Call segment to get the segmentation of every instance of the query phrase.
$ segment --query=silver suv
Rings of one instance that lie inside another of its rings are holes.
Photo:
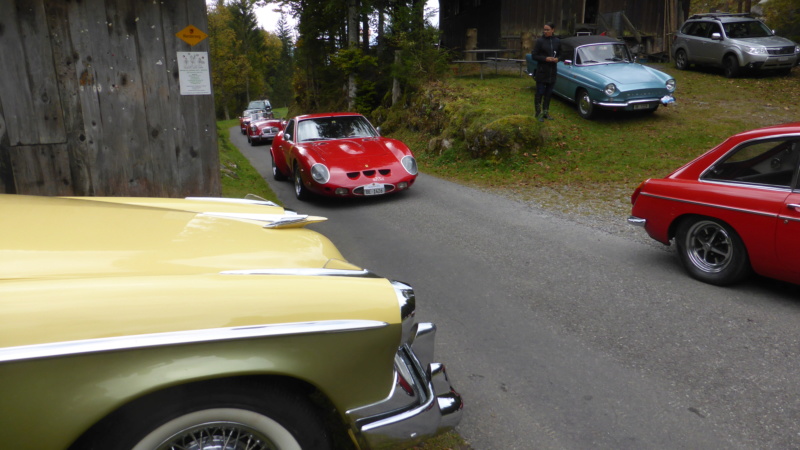
[[[777,71],[787,75],[800,59],[800,46],[788,39],[777,36],[764,23],[748,14],[732,14],[711,13],[692,15],[675,34],[672,50],[677,69],[687,70],[691,64],[722,67],[726,77],[734,78],[746,70],[757,71]]]

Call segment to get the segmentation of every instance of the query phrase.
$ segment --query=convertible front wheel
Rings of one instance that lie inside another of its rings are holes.
[[[586,119],[591,119],[594,112],[594,108],[589,95],[587,91],[583,89],[578,91],[577,99],[576,99],[580,116]]]
[[[749,275],[751,269],[746,249],[743,242],[736,232],[728,225],[714,218],[695,217],[684,219],[678,226],[676,237],[676,244],[680,260],[690,276],[701,281],[720,286],[732,284],[741,281]]]
[[[193,386],[180,386],[144,397],[116,412],[96,425],[91,432],[72,445],[71,450],[90,448],[109,450],[157,450],[180,449],[273,450],[332,449],[334,436],[327,427],[320,409],[311,402],[303,390],[285,389],[265,381],[240,379],[226,382],[201,382]]]

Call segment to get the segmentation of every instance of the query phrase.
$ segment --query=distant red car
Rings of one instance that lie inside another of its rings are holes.
[[[667,245],[674,239],[681,262],[689,274],[696,279],[716,285],[727,285],[742,280],[752,271],[763,276],[800,284],[800,262],[793,257],[800,253],[800,189],[798,175],[800,164],[800,122],[742,132],[731,137],[716,147],[662,179],[650,179],[642,183],[632,195],[632,216],[628,219],[630,223],[643,226],[651,237]]]
[[[376,196],[402,191],[411,187],[416,179],[418,172],[416,160],[407,146],[398,140],[382,137],[364,116],[354,113],[328,113],[299,116],[288,121],[283,130],[274,140],[271,151],[274,178],[280,181],[289,177],[293,178],[297,199],[306,200],[313,194],[344,197]]]
[[[247,138],[249,143],[253,146],[266,142],[272,142],[279,132],[283,127],[283,122],[279,119],[275,119],[272,113],[257,113],[252,115],[247,129]]]
[[[244,110],[242,116],[239,117],[240,130],[242,134],[247,134],[247,129],[248,129],[252,114],[267,112],[262,109],[248,109]]]

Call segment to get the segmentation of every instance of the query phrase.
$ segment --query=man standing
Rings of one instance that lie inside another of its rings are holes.
[[[549,114],[549,106],[554,85],[556,81],[558,57],[560,53],[560,39],[554,36],[555,25],[550,21],[544,25],[542,37],[538,38],[532,52],[532,58],[538,62],[534,77],[536,81],[535,110],[537,119],[541,122],[546,118],[553,119]]]

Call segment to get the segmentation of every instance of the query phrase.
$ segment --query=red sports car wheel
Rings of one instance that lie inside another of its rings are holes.
[[[698,217],[684,219],[678,226],[676,238],[676,244],[679,256],[684,267],[691,276],[699,280],[716,285],[728,285],[740,281],[750,274],[750,266],[746,248],[737,233],[728,225],[717,219]]]

